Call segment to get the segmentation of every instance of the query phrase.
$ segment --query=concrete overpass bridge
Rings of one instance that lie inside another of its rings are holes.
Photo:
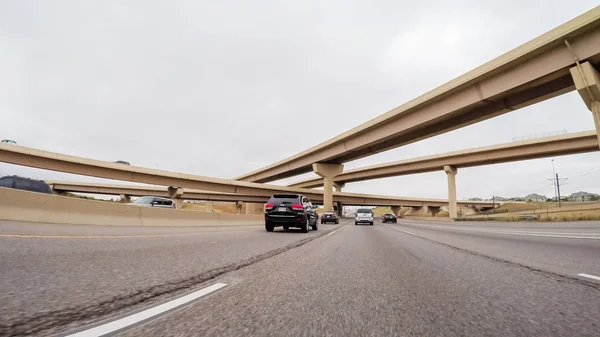
[[[137,197],[150,195],[173,198],[177,200],[196,200],[207,201],[210,207],[212,201],[236,202],[241,206],[241,202],[265,204],[269,197],[258,195],[247,195],[195,190],[184,188],[175,189],[167,187],[142,185],[105,184],[81,182],[45,181],[57,192],[68,192],[107,195],[117,195],[129,202],[131,197]],[[350,193],[343,193],[333,197],[338,206],[338,210],[342,211],[339,205],[350,206],[391,206],[396,214],[402,206],[417,209],[435,214],[443,207],[448,206],[448,200],[437,199],[392,197]],[[489,209],[502,204],[501,202],[477,201],[461,201],[457,203],[466,207],[481,209]],[[310,200],[315,204],[322,205],[323,199],[322,195]]]
[[[566,23],[479,67],[431,91],[372,120],[312,148],[264,168],[239,177],[235,180],[221,179],[135,167],[4,144],[0,144],[0,161],[21,165],[82,175],[171,187],[172,192],[182,188],[267,197],[278,192],[301,193],[314,200],[322,198],[325,208],[332,209],[334,197],[357,198],[352,200],[365,200],[362,196],[333,191],[333,182],[343,171],[343,163],[418,141],[488,119],[574,90],[578,91],[586,106],[592,113],[596,127],[596,134],[600,139],[600,75],[596,69],[600,66],[600,7],[596,7]],[[288,186],[267,185],[263,183],[312,171],[323,178],[323,192]],[[456,217],[457,206],[455,181],[456,165],[444,164],[444,169],[448,175],[449,205],[451,217]],[[418,201],[399,198],[397,204]],[[523,155],[521,159],[531,158],[531,155]],[[373,195],[371,201],[378,200]]]
[[[362,181],[380,178],[439,171],[443,171],[445,166],[449,165],[458,168],[479,166],[548,157],[600,151],[595,130],[582,132],[541,138],[462,150],[386,163],[345,171],[334,178],[334,184],[340,188],[346,183]],[[322,187],[324,182],[322,178],[314,178],[290,184],[289,187],[310,188]]]
[[[596,128],[596,135],[600,140],[600,76],[597,70],[600,65],[600,7],[596,7],[564,24],[465,74],[417,98],[342,134],[293,156],[263,168],[238,177],[235,180],[251,182],[268,182],[313,171],[323,178],[325,207],[330,208],[334,180],[343,170],[343,163],[358,159],[434,136],[501,115],[574,90],[578,91],[587,107],[592,113]],[[444,168],[449,177],[449,200],[456,200],[454,178],[457,169],[450,164]],[[451,202],[451,217],[456,217],[456,205]]]
[[[591,67],[597,67],[600,63],[600,7],[596,7],[580,16],[453,80],[388,112],[327,141],[298,154],[263,168],[238,177],[237,180],[253,182],[268,182],[313,171],[313,163],[340,164],[431,137],[516,110],[577,89],[573,73],[579,73],[578,64],[587,63]],[[588,84],[593,84],[593,76],[586,76]]]

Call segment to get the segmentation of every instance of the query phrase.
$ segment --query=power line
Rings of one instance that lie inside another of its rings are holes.
[[[578,175],[579,176],[586,176],[591,174],[595,174],[597,172],[595,171],[600,171],[600,168],[595,168],[597,169],[594,169],[586,173]]]

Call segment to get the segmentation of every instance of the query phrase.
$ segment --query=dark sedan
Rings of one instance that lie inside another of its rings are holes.
[[[393,214],[389,213],[384,215],[383,215],[382,219],[383,223],[391,222],[392,223],[397,223],[397,217]]]
[[[334,222],[335,224],[339,224],[339,219],[338,215],[334,212],[324,212],[321,216],[321,224],[323,224],[329,222]]]

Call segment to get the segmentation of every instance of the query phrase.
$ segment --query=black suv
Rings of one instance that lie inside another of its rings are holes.
[[[304,196],[296,194],[274,194],[265,206],[265,229],[270,232],[276,227],[283,226],[284,230],[288,230],[291,227],[301,228],[302,232],[307,233],[310,229],[317,230],[318,214],[309,199]]]
[[[382,222],[384,223],[388,222],[397,223],[397,218],[394,214],[388,213],[386,214],[384,214],[382,218]]]
[[[35,192],[48,194],[52,194],[52,190],[48,184],[43,181],[37,180],[21,177],[15,175],[13,176],[7,176],[0,178],[0,187],[4,187]]]

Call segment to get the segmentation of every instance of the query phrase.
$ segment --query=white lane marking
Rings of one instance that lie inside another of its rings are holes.
[[[333,234],[337,231],[335,230],[327,234],[328,236]]]
[[[412,235],[418,237],[420,237],[416,234],[408,231],[400,230],[403,232],[407,234]]]
[[[444,229],[456,231],[479,232],[493,234],[502,234],[517,235],[526,236],[543,237],[562,238],[581,239],[585,239],[600,240],[600,236],[590,236],[568,235],[564,234],[577,234],[575,233],[568,233],[546,232],[530,232],[494,230],[487,230],[476,228],[455,228],[443,226],[421,225],[412,223],[408,225],[412,225],[424,228],[429,228]],[[596,233],[582,233],[580,234],[595,235],[600,235]],[[553,233],[551,234],[542,234],[544,233]]]
[[[487,233],[500,234],[505,234],[516,235],[527,236],[542,237],[563,238],[581,239],[585,239],[600,240],[600,237],[591,237],[579,236],[559,235],[552,235],[534,234],[530,234],[518,232],[489,232]]]
[[[579,273],[581,274],[576,274],[579,276],[588,278],[593,279],[599,281],[600,281],[600,277],[599,276],[589,275],[591,274]]]
[[[187,303],[207,295],[228,285],[221,282],[213,285],[184,296],[178,298],[169,302],[156,306],[140,312],[111,322],[73,334],[66,336],[67,337],[83,337],[102,336],[122,329],[161,314],[162,313],[174,309]]]

